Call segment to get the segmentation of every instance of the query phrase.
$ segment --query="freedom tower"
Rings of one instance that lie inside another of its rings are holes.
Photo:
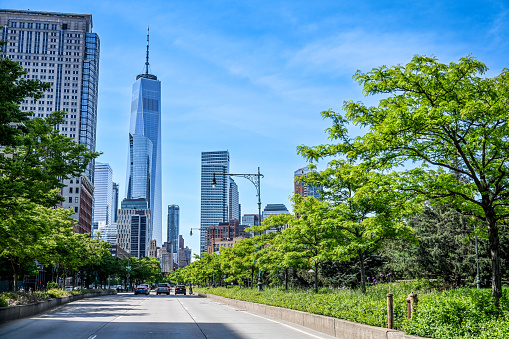
[[[162,245],[162,210],[161,169],[161,84],[155,75],[149,73],[149,35],[147,30],[147,47],[145,69],[145,74],[138,74],[132,88],[132,93],[129,138],[129,148],[127,172],[126,199],[146,199],[151,213],[150,239],[156,240],[158,245]]]

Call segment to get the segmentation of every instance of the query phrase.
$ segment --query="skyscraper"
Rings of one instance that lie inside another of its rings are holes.
[[[132,93],[129,138],[130,146],[128,160],[128,168],[126,188],[126,197],[130,199],[147,198],[151,212],[151,230],[150,239],[156,240],[158,244],[162,244],[162,210],[161,171],[161,84],[155,75],[149,73],[149,40],[147,35],[147,51],[145,67],[145,73],[137,76],[132,88]]]
[[[201,157],[201,209],[200,228],[202,229],[200,233],[200,253],[206,252],[205,241],[206,229],[212,226],[216,226],[221,222],[226,222],[229,218],[229,201],[230,177],[223,175],[229,173],[229,167],[230,159],[228,151],[214,151],[212,152],[202,152]],[[215,172],[215,177],[217,185],[214,189],[211,184]]]
[[[229,219],[236,219],[240,222],[241,214],[241,210],[239,202],[239,194],[238,187],[234,180],[230,177],[229,203]]]
[[[171,250],[174,254],[173,257],[176,262],[178,262],[179,236],[179,205],[168,205],[167,226],[167,242],[172,244]]]
[[[44,97],[36,101],[27,98],[21,105],[21,111],[33,113],[32,117],[46,117],[52,112],[62,110],[66,112],[65,121],[56,127],[62,134],[73,139],[78,143],[87,145],[90,150],[95,151],[96,139],[97,104],[100,42],[97,34],[92,32],[92,14],[79,14],[0,9],[0,26],[3,26],[1,39],[9,42],[0,50],[1,57],[7,57],[22,64],[28,74],[24,75],[25,78],[37,79],[50,84],[51,88],[44,92]],[[72,217],[78,220],[75,231],[81,233],[91,232],[92,216],[92,200],[95,162],[92,160],[82,176],[73,178],[64,178],[63,182],[67,186],[61,191],[65,201],[61,204],[64,209],[72,208],[75,212]]]
[[[112,197],[112,217],[113,223],[116,223],[117,221],[117,214],[119,198],[119,186],[117,183],[113,182],[112,184],[113,188]]]
[[[93,224],[104,221],[105,225],[110,225],[113,221],[113,210],[112,206],[113,200],[113,193],[112,170],[109,164],[96,162],[95,167],[94,181],[95,185],[94,193],[93,212]]]

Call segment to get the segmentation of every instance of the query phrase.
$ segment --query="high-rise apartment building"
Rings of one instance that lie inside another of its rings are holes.
[[[174,254],[174,260],[178,262],[179,234],[179,217],[180,211],[178,205],[168,205],[167,226],[167,242],[172,244],[171,250]]]
[[[312,196],[316,198],[320,197],[320,193],[321,187],[319,186],[313,186],[305,185],[304,183],[300,182],[296,182],[295,179],[298,177],[304,176],[309,173],[313,171],[308,168],[309,167],[303,167],[305,168],[301,168],[294,172],[294,193],[303,196],[303,197]]]
[[[238,187],[234,180],[230,177],[229,203],[229,219],[236,219],[240,222],[241,214],[241,206],[239,202],[239,194]]]
[[[126,183],[126,198],[131,199],[144,198],[148,200],[151,213],[151,231],[150,238],[156,240],[158,244],[162,244],[162,221],[161,160],[161,82],[157,80],[157,76],[149,73],[148,44],[148,34],[147,37],[147,54],[145,66],[145,73],[137,76],[132,88],[129,140],[130,145],[128,159],[129,168]]]
[[[27,97],[22,103],[20,109],[25,112],[33,112],[32,117],[46,117],[53,111],[65,111],[65,121],[56,127],[62,134],[73,139],[78,143],[87,145],[90,150],[95,151],[96,139],[97,106],[100,42],[98,35],[92,32],[92,14],[79,14],[0,9],[0,24],[2,28],[2,40],[9,41],[0,51],[1,56],[20,63],[28,73],[23,78],[38,79],[52,86],[44,92],[44,97],[36,101]],[[65,201],[61,204],[64,209],[72,208],[75,212],[72,217],[78,220],[75,232],[86,233],[91,231],[92,219],[92,196],[94,188],[94,170],[95,164],[92,160],[81,177],[65,178],[63,182],[67,186],[61,191]]]
[[[95,183],[93,206],[93,224],[100,222],[104,222],[106,226],[113,222],[113,209],[112,205],[113,201],[113,187],[112,176],[113,178],[112,170],[109,164],[105,163],[95,162],[94,185]]]
[[[222,222],[228,221],[229,217],[230,177],[223,175],[229,173],[229,169],[230,159],[228,151],[214,151],[210,152],[202,152],[201,157],[201,203],[200,234],[200,253],[206,252],[205,241],[206,230],[211,226],[215,226]],[[212,187],[212,181],[215,173],[216,187]]]

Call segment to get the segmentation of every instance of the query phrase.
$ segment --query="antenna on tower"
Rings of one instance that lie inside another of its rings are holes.
[[[149,74],[148,68],[149,66],[149,26],[147,26],[147,46],[146,57],[146,61],[145,66],[146,66],[145,70],[145,74]]]

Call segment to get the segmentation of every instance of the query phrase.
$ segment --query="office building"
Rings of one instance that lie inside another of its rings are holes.
[[[94,187],[93,202],[93,223],[103,222],[106,226],[113,222],[113,209],[112,205],[113,201],[113,193],[112,170],[109,164],[105,163],[95,162],[94,184],[95,188]]]
[[[273,215],[289,214],[288,210],[284,204],[267,204],[262,212],[262,221],[266,219],[268,216]]]
[[[302,182],[298,182],[295,180],[299,177],[304,176],[309,173],[314,172],[307,167],[303,167],[305,168],[301,168],[294,172],[294,193],[300,195],[304,197],[311,196],[318,198],[320,197],[320,193],[321,187],[319,186],[312,186],[306,185]]]
[[[117,245],[134,257],[142,258],[150,255],[150,226],[151,212],[148,206],[148,201],[142,198],[140,199],[124,199],[121,204],[121,208],[118,212],[117,225]]]
[[[211,152],[202,152],[201,157],[201,192],[200,241],[200,253],[206,252],[205,239],[206,231],[209,227],[218,225],[218,223],[228,221],[229,217],[229,201],[230,177],[223,175],[229,173],[229,168],[230,160],[228,151],[213,151]],[[216,187],[212,187],[212,181],[215,173]]]
[[[257,214],[244,214],[242,217],[242,224],[250,226],[259,225],[259,215]]]
[[[174,254],[174,258],[176,262],[178,259],[179,234],[179,205],[168,205],[167,226],[167,242],[172,244],[172,248],[168,250],[171,250]]]
[[[145,65],[145,73],[138,75],[132,89],[129,140],[129,151],[128,160],[129,168],[126,183],[126,199],[136,199],[143,198],[147,199],[151,213],[151,229],[150,238],[156,240],[158,244],[162,244],[162,228],[161,153],[161,82],[157,80],[157,76],[149,73],[148,34],[147,37],[147,53]]]
[[[28,97],[19,105],[23,112],[33,112],[32,117],[48,117],[53,111],[65,111],[65,121],[55,127],[61,134],[87,146],[90,150],[95,151],[96,143],[96,131],[100,41],[98,35],[92,31],[92,14],[79,14],[0,9],[0,24],[2,28],[2,40],[9,41],[0,51],[1,56],[19,62],[27,72],[25,79],[38,79],[52,86],[44,92],[44,97],[36,101]],[[74,228],[74,232],[85,233],[91,232],[95,161],[92,160],[82,176],[71,178],[66,178],[62,181],[66,186],[61,192],[65,200],[60,207],[67,209],[71,208],[76,212],[71,216],[79,221]]]
[[[113,222],[116,223],[117,221],[117,214],[119,198],[119,186],[117,183],[113,182],[112,185],[112,214]]]
[[[239,202],[239,194],[238,187],[234,180],[230,177],[229,203],[229,219],[236,219],[240,222],[241,214],[241,206]]]

